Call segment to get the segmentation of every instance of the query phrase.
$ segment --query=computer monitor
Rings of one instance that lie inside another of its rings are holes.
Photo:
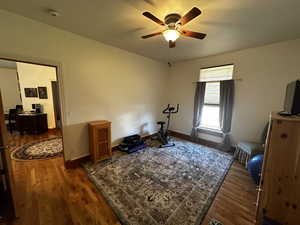
[[[23,112],[23,106],[21,105],[16,105],[16,109],[17,113],[19,113]]]
[[[36,113],[41,113],[42,111],[42,105],[40,104],[32,104],[32,109],[35,110]]]

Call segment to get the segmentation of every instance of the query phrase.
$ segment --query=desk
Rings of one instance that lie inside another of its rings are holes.
[[[22,135],[25,131],[26,132],[33,134],[38,134],[43,133],[48,131],[47,116],[47,114],[45,113],[24,113],[20,114],[17,114],[16,119],[17,129]]]

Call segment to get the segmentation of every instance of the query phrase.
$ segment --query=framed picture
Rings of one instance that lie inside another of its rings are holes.
[[[47,91],[47,87],[38,87],[39,99],[48,99]]]
[[[24,88],[25,96],[26,97],[38,97],[37,90],[36,88]]]

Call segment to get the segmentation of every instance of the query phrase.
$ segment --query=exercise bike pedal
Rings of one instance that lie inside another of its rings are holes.
[[[160,145],[159,148],[161,148],[172,147],[176,145],[173,143],[169,143],[171,144]]]

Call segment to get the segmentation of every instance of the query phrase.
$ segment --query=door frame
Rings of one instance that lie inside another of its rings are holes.
[[[12,167],[10,153],[8,148],[7,127],[6,129],[5,118],[4,113],[0,114],[0,148],[1,146],[0,153],[1,161],[4,173],[3,175],[5,176],[6,192],[8,206],[6,205],[9,209],[9,213],[6,218],[0,222],[4,222],[9,221],[18,216],[18,211],[16,201],[15,192],[16,194],[15,187],[15,181],[13,177]],[[0,91],[0,111],[3,111],[3,105],[1,93],[1,89]]]
[[[61,122],[61,117],[60,112],[61,110],[59,109],[60,107],[59,97],[58,88],[59,86],[58,81],[51,81],[52,93],[53,104],[54,108],[55,120],[55,124],[56,128],[60,128],[62,127]],[[57,118],[59,114],[59,121]],[[58,103],[59,105],[58,107],[56,103]],[[54,87],[54,86],[56,86],[55,90]],[[58,102],[57,101],[58,99]]]
[[[61,123],[61,129],[63,146],[63,156],[64,166],[66,169],[66,161],[65,152],[64,137],[65,133],[66,119],[65,104],[64,88],[63,84],[62,67],[62,63],[51,60],[36,58],[27,57],[19,56],[18,57],[1,55],[0,53],[0,60],[4,60],[18,62],[27,63],[44,66],[53,67],[56,69],[56,75],[58,86],[58,94],[60,107]]]

